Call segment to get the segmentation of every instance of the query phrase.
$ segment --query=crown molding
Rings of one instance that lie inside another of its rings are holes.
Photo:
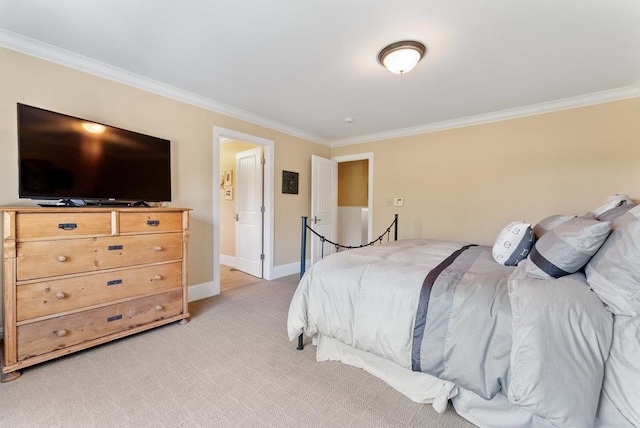
[[[337,147],[397,138],[447,130],[517,118],[570,109],[621,100],[640,96],[640,80],[633,85],[621,88],[541,103],[489,113],[406,128],[387,131],[349,138],[330,141],[330,147]]]
[[[251,113],[163,83],[104,63],[0,28],[0,46],[91,74],[166,97],[268,128],[320,144],[330,146],[329,141],[321,136],[298,129],[262,116]]]
[[[0,28],[0,46],[117,82],[235,118],[294,136],[319,144],[331,147],[338,147],[429,133],[558,111],[631,98],[640,96],[640,79],[631,86],[558,100],[484,114],[382,132],[335,140],[329,140],[320,136],[213,100],[101,62]]]

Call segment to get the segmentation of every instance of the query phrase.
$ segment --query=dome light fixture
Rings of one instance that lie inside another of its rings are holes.
[[[404,74],[414,68],[423,57],[427,50],[424,44],[416,41],[411,41],[407,40],[394,43],[387,46],[380,51],[378,55],[378,62],[394,74]]]

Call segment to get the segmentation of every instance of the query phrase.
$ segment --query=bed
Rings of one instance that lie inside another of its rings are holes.
[[[449,399],[459,414],[478,426],[495,427],[640,426],[640,243],[640,207],[625,202],[582,217],[554,215],[542,220],[533,227],[527,223],[510,224],[502,231],[493,247],[461,242],[421,239],[410,239],[334,254],[313,265],[303,276],[292,299],[288,316],[288,333],[291,341],[303,333],[314,341],[318,361],[335,360],[367,370],[416,402],[431,403],[437,411],[444,411]]]

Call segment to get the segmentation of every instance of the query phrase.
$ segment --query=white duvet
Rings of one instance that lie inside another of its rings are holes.
[[[452,272],[449,276],[460,276],[462,280],[458,288],[436,282],[432,290],[429,314],[438,313],[437,319],[427,318],[427,329],[439,324],[447,329],[442,341],[431,348],[428,341],[423,344],[419,354],[427,360],[440,357],[442,369],[438,376],[489,400],[498,399],[538,416],[554,426],[593,426],[604,368],[611,341],[611,315],[588,287],[581,274],[573,274],[562,281],[528,279],[521,268],[508,270],[509,287],[497,287],[493,301],[488,286],[503,275],[492,272],[489,256],[481,254],[468,274]],[[314,265],[303,277],[291,302],[288,318],[288,335],[292,341],[302,332],[311,337],[323,335],[360,350],[374,354],[407,369],[412,368],[416,314],[425,276],[466,243],[426,240],[405,240],[388,244],[335,254]],[[448,311],[441,305],[446,299],[452,307]],[[485,302],[479,308],[473,307],[476,300]],[[474,299],[474,292],[485,297]],[[442,316],[451,318],[443,324]],[[515,316],[511,321],[511,305]]]

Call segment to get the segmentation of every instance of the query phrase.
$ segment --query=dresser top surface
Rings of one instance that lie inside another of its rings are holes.
[[[82,212],[90,213],[99,212],[159,212],[174,212],[191,211],[191,208],[165,207],[110,207],[106,206],[96,207],[50,207],[28,206],[0,206],[0,212],[40,213],[60,213],[71,212],[75,213]]]

